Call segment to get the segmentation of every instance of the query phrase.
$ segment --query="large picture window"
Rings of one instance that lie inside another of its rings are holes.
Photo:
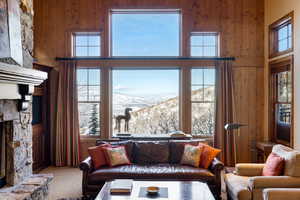
[[[112,106],[113,136],[119,133],[142,134],[147,134],[151,135],[158,134],[167,134],[173,131],[179,130],[179,69],[113,69],[112,74],[112,93],[113,99]]]
[[[96,68],[78,68],[77,71],[77,85],[78,99],[79,119],[80,135],[100,135],[100,102],[101,104],[100,97],[101,84],[100,75],[100,69]]]
[[[109,14],[109,30],[104,30],[105,34],[103,38],[99,32],[72,32],[72,55],[79,66],[85,66],[77,68],[77,83],[80,135],[85,136],[95,136],[103,138],[109,138],[120,134],[134,136],[164,136],[176,131],[182,131],[188,134],[207,137],[213,136],[215,125],[215,75],[214,62],[210,62],[208,58],[203,57],[215,57],[219,56],[220,49],[219,34],[214,32],[196,32],[190,33],[190,42],[182,48],[181,27],[181,11],[174,9],[156,9],[152,10],[146,9],[112,9]],[[182,56],[201,57],[201,59],[191,59],[180,57]],[[289,35],[282,34],[282,39],[290,40]],[[95,58],[85,58],[88,57],[98,57],[102,55],[109,57]],[[209,62],[200,62],[205,59]],[[107,40],[101,42],[101,38]],[[93,67],[98,65],[102,67]],[[284,120],[288,120],[285,116]]]
[[[214,132],[215,122],[215,69],[211,68],[195,68],[191,70],[191,76],[192,78],[191,83],[191,87],[192,119],[192,134],[194,135],[209,136],[213,136]]]
[[[111,13],[111,52],[112,56],[180,56],[180,35],[181,15],[179,11],[173,10],[113,10]]]

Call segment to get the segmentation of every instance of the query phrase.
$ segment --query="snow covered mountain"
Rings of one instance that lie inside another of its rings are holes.
[[[123,94],[121,93],[115,93],[113,96],[113,113],[112,126],[115,127],[115,118],[119,115],[124,115],[125,108],[132,108],[131,117],[129,124],[129,133],[141,133],[156,134],[169,133],[176,130],[179,130],[179,97],[173,97],[167,94],[153,96],[141,97]],[[192,103],[192,128],[194,134],[210,134],[213,132],[214,120],[214,103]],[[79,106],[80,128],[82,134],[89,134],[89,126],[91,122],[91,116],[93,112],[93,104],[87,103],[80,103]],[[192,91],[192,101],[197,101],[214,102],[214,87],[208,87],[203,89],[199,89]],[[124,119],[121,122],[121,128],[120,132],[124,133]],[[114,129],[113,132],[115,134],[119,132],[118,130]],[[99,112],[96,114],[100,120]]]
[[[133,100],[127,99],[123,99],[118,106],[118,110],[123,116],[125,108],[129,107],[134,109],[131,113],[131,118],[129,122],[129,133],[143,133],[156,134],[169,133],[176,130],[179,130],[179,100],[178,96],[173,98],[159,99],[155,102],[150,102],[148,98],[148,103],[146,100],[142,100],[143,104],[125,103],[128,102],[133,102]],[[213,131],[214,115],[214,103],[198,103],[192,105],[193,114],[192,118],[193,122],[193,132],[196,134],[209,134]],[[192,100],[197,101],[204,101],[208,102],[210,101],[214,102],[214,87],[207,87],[209,88],[200,89],[192,91]],[[124,132],[124,121],[122,121],[121,128],[121,132]],[[115,128],[115,121],[113,118],[113,123]],[[118,130],[114,130],[114,134],[118,132]]]

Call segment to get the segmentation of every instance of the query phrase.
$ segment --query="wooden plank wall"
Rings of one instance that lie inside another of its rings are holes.
[[[235,68],[235,82],[239,121],[249,125],[241,130],[240,147],[240,161],[245,162],[253,160],[256,155],[249,150],[254,146],[256,141],[262,139],[263,131],[262,127],[264,122],[263,115],[264,104],[263,99],[264,94],[263,85],[264,45],[264,1],[258,0],[63,0],[34,0],[35,18],[35,49],[34,54],[39,63],[49,66],[56,66],[54,58],[68,56],[70,51],[70,47],[66,45],[68,38],[67,32],[74,30],[96,30],[103,31],[103,36],[107,38],[108,30],[108,10],[111,8],[178,8],[182,9],[183,19],[183,55],[188,55],[188,49],[184,47],[188,44],[189,33],[193,31],[215,31],[220,32],[221,38],[221,56],[233,56],[237,58],[234,64]],[[104,43],[104,49],[107,49],[107,43]]]

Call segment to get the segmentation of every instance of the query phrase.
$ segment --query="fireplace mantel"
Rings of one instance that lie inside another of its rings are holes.
[[[34,85],[32,86],[40,85],[43,81],[47,79],[47,73],[45,72],[40,71],[32,69],[22,67],[15,65],[11,65],[4,63],[0,63],[0,83],[17,84]]]
[[[43,81],[47,79],[47,73],[45,72],[40,71],[32,69],[21,67],[16,65],[12,65],[0,62],[0,99],[21,99],[21,103],[24,102],[28,101],[28,96],[32,94],[34,86],[40,85]],[[21,110],[23,107],[23,105],[21,105]]]

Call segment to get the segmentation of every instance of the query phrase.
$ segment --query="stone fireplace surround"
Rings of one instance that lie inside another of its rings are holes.
[[[32,133],[31,118],[32,114],[31,103],[31,93],[34,86],[42,83],[47,77],[46,73],[13,65],[10,65],[0,62],[0,121],[2,129],[2,134],[4,134],[5,152],[5,174],[6,186],[0,189],[0,199],[13,200],[28,200],[47,199],[48,191],[48,184],[53,179],[52,175],[42,174],[32,175]]]
[[[6,168],[5,173],[6,177],[6,181],[8,185],[15,185],[23,181],[24,178],[32,175],[32,129],[30,123],[30,118],[31,113],[30,109],[25,112],[17,112],[17,100],[0,100],[0,115],[3,117],[0,117],[0,123],[2,123],[2,134],[4,134],[6,147]]]
[[[47,79],[47,73],[32,69],[33,57],[33,17],[34,13],[33,6],[33,0],[0,0],[0,72],[0,121],[5,140],[1,145],[5,145],[5,157],[0,176],[5,175],[6,185],[0,189],[0,199],[11,200],[42,200],[47,199],[48,185],[52,178],[52,175],[32,175],[32,133],[31,118],[32,114],[31,101],[31,96],[33,92],[34,86],[40,85],[43,81]]]
[[[52,175],[42,174],[32,175],[32,133],[31,118],[32,114],[31,101],[32,88],[37,85],[41,84],[47,77],[46,73],[31,69],[27,69],[19,66],[11,65],[0,62],[0,121],[5,140],[6,159],[5,160],[5,174],[6,186],[0,189],[0,199],[13,200],[28,200],[47,199],[48,191],[48,184],[53,179]]]

